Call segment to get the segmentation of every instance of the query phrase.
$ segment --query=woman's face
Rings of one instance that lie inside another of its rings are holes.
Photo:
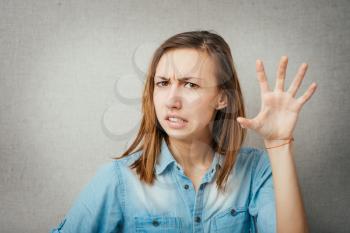
[[[182,48],[168,51],[162,56],[157,66],[154,81],[154,92],[153,96],[155,109],[158,121],[168,135],[170,137],[183,140],[188,140],[199,139],[207,141],[210,137],[210,131],[209,124],[213,118],[216,107],[222,107],[225,105],[218,96],[219,92],[217,86],[216,78],[214,77],[215,65],[211,58],[204,52],[194,49]]]

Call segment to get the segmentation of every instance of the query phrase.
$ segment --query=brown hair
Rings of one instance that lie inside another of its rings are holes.
[[[237,154],[245,139],[246,135],[246,129],[241,127],[236,120],[237,116],[245,117],[245,110],[242,93],[229,46],[222,37],[215,33],[208,31],[190,31],[177,34],[164,41],[155,51],[148,69],[142,100],[142,112],[143,114],[140,127],[136,137],[133,142],[129,147],[121,156],[113,159],[119,159],[128,156],[133,152],[142,151],[141,155],[130,167],[135,168],[140,180],[152,185],[155,178],[154,169],[161,146],[162,139],[168,140],[167,135],[160,125],[157,119],[153,102],[154,80],[153,80],[158,63],[162,55],[171,49],[182,48],[191,48],[206,52],[215,61],[216,65],[215,75],[217,80],[219,90],[221,90],[227,95],[227,105],[224,109],[217,110],[214,114],[212,146],[215,152],[225,155],[225,160],[222,168],[218,172],[216,183],[219,190],[224,190],[228,176],[234,165]]]

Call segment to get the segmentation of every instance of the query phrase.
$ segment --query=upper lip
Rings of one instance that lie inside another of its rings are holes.
[[[170,117],[175,118],[177,118],[182,120],[187,121],[187,120],[177,115],[173,114],[168,114],[166,117],[167,121]]]

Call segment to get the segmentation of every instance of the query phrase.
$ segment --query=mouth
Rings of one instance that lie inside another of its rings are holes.
[[[172,115],[168,115],[165,120],[173,122],[186,122],[188,121],[183,118],[178,116]]]
[[[182,118],[177,116],[173,116],[169,115],[170,116],[167,116],[165,120],[166,120],[167,124],[170,128],[176,129],[180,129],[186,127],[188,122],[186,122],[188,121]]]

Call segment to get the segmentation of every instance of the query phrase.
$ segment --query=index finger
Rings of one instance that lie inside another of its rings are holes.
[[[260,84],[261,94],[265,94],[265,93],[270,91],[270,89],[266,77],[263,64],[261,60],[259,59],[257,59],[256,62],[256,67],[257,77],[259,81]]]

